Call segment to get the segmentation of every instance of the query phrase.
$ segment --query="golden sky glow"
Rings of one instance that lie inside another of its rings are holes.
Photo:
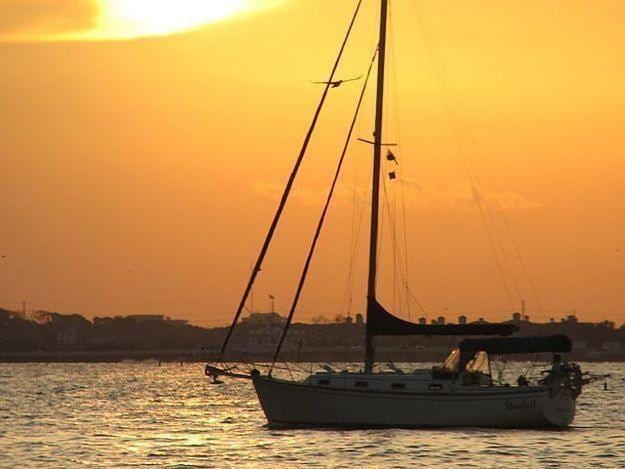
[[[356,2],[349,0],[220,1],[162,0],[0,0],[0,151],[2,179],[0,186],[0,307],[19,308],[23,299],[30,307],[92,315],[160,312],[206,324],[225,324],[230,319],[318,99],[322,88],[309,82],[325,79]],[[576,310],[581,319],[625,321],[625,86],[625,3],[619,0],[529,0],[525,2],[422,0],[420,5],[481,154],[528,267],[545,312],[540,312],[509,241],[503,241],[531,316],[543,321]],[[510,308],[475,203],[475,199],[428,53],[413,0],[393,0],[386,128],[388,140],[398,142],[397,154],[404,174],[411,289],[432,316],[465,313],[471,318],[507,319]],[[328,104],[255,293],[257,308],[267,308],[270,292],[281,312],[288,308],[307,247],[362,82],[350,82],[332,91]],[[331,317],[344,312],[351,237],[369,184],[370,147],[354,143],[302,299],[300,320],[321,313]],[[377,1],[366,1],[339,75],[345,79],[363,74],[375,43]],[[362,218],[355,263],[352,314],[364,306],[366,218]],[[384,304],[393,304],[390,239],[387,218],[383,227],[381,290]],[[373,97],[367,95],[356,136],[371,137]],[[388,184],[389,199],[397,204],[400,186]]]
[[[49,29],[50,24],[41,23],[29,26],[8,37],[14,40],[121,40],[170,35],[193,29],[228,18],[257,10],[275,6],[280,0],[83,0],[82,4],[90,4],[95,13],[93,20],[87,27],[56,31]],[[60,3],[71,3],[64,0]]]

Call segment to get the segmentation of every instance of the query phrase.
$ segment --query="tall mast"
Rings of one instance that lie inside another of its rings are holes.
[[[377,89],[374,141],[372,195],[371,214],[369,260],[367,299],[367,324],[369,323],[370,313],[376,302],[376,284],[377,254],[379,223],[379,195],[381,164],[381,157],[383,130],[384,89],[387,23],[388,0],[381,0],[378,60]],[[367,329],[366,340],[365,365],[365,372],[372,372],[374,359],[373,337]]]

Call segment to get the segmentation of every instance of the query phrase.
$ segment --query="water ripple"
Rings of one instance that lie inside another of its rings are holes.
[[[403,467],[416,464],[425,467],[625,467],[625,380],[625,365],[605,363],[583,366],[597,373],[612,373],[608,392],[599,384],[586,389],[580,400],[575,425],[566,431],[458,429],[448,430],[309,430],[277,431],[268,428],[249,382],[229,381],[220,386],[211,385],[203,376],[202,365],[108,364],[0,364],[0,466],[69,467],[81,466],[106,467],[198,467],[219,466],[255,467],[262,466],[295,467],[305,465],[315,467]]]

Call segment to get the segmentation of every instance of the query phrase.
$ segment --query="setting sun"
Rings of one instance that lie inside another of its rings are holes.
[[[19,21],[10,22],[4,29],[0,21],[0,41],[9,42],[108,41],[131,40],[146,37],[162,37],[190,31],[226,19],[267,9],[282,3],[282,0],[69,0],[58,4],[43,14],[32,3],[23,4]],[[0,0],[0,15],[4,7]]]
[[[102,12],[98,28],[87,33],[91,36],[101,36],[130,37],[164,35],[195,28],[205,24],[220,20],[245,10],[252,5],[248,0],[179,0],[175,1],[167,0],[103,0],[101,4]]]

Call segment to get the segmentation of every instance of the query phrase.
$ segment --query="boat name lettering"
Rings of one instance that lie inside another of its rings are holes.
[[[505,409],[508,411],[513,410],[528,409],[536,407],[536,399],[506,399],[505,404]]]

